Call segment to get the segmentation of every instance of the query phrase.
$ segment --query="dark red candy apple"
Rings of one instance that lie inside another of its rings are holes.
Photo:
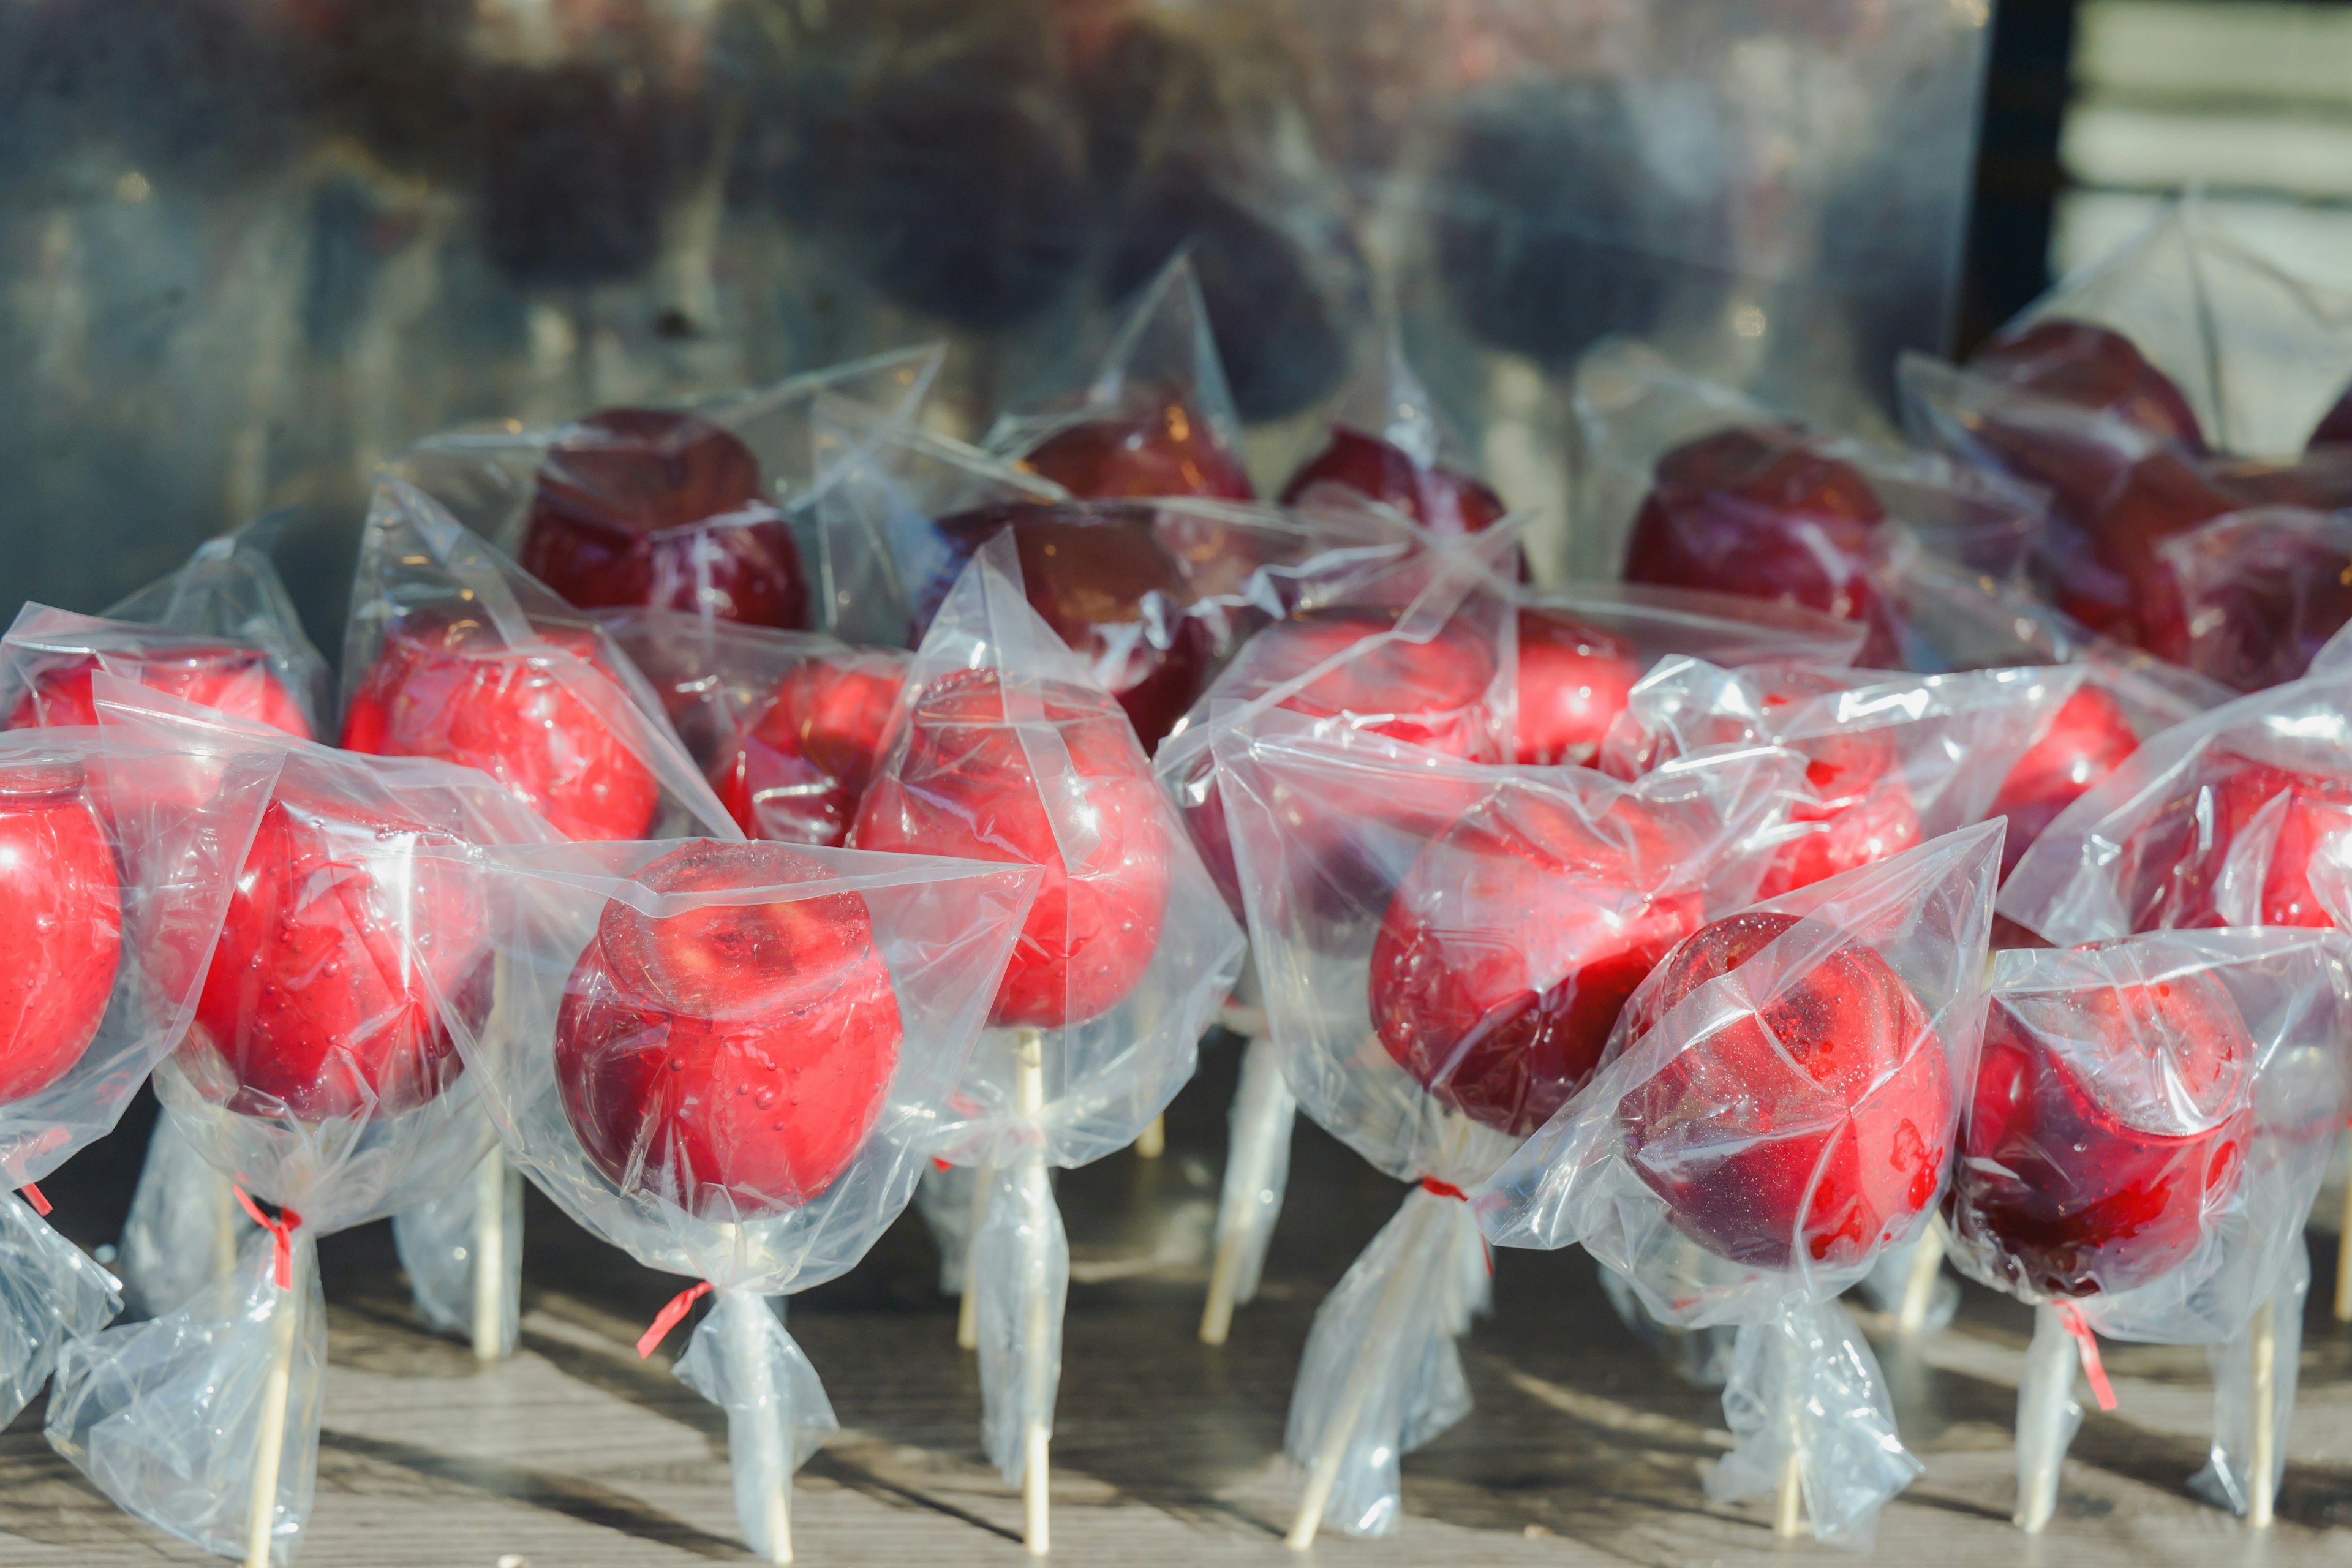
[[[1152,509],[1133,504],[1041,506],[1014,503],[950,516],[936,523],[950,552],[919,604],[910,640],[918,641],[965,564],[986,542],[1009,528],[1013,534],[1028,601],[1126,709],[1147,752],[1154,749],[1199,696],[1207,680],[1217,640],[1208,622],[1192,614],[1192,593],[1183,566],[1158,536]]]
[[[1295,474],[1280,496],[1281,505],[1297,505],[1324,487],[1354,493],[1391,507],[1442,537],[1459,537],[1482,530],[1504,516],[1507,509],[1499,496],[1479,480],[1438,464],[1422,465],[1394,444],[1345,426],[1334,426],[1328,445]]]
[[[1626,998],[1676,942],[1698,929],[1704,913],[1696,889],[1680,868],[1694,848],[1678,826],[1638,802],[1623,801],[1592,822],[1547,793],[1507,784],[1426,845],[1394,893],[1371,949],[1370,977],[1370,1018],[1388,1054],[1443,1103],[1512,1135],[1526,1135],[1546,1121],[1591,1077]]]
[[[2177,606],[2178,592],[2158,549],[2162,543],[2239,508],[2189,464],[2170,453],[2158,453],[2133,464],[2117,484],[2084,514],[2080,537],[2054,539],[2047,552],[2056,570],[2058,606],[2095,630],[2129,641],[2167,658],[2166,648],[2180,653],[2186,639]]]
[[[1823,931],[1828,951],[1805,957],[1803,970],[1750,981],[1752,1009],[1717,1019],[1620,1101],[1617,1115],[1631,1168],[1665,1204],[1675,1226],[1723,1258],[1760,1268],[1849,1268],[1904,1234],[1935,1199],[1949,1152],[1952,1088],[1942,1048],[1916,996],[1874,950]],[[1709,924],[1675,949],[1640,1022],[1647,1028],[1703,984],[1739,969],[1802,922],[1794,915],[1750,910]]]
[[[1027,453],[1021,466],[1087,500],[1192,496],[1241,500],[1254,500],[1255,491],[1237,457],[1226,448],[1205,420],[1178,395],[1160,394],[1148,412],[1138,416],[1089,419],[1063,427]]]
[[[21,756],[0,761],[0,965],[11,978],[0,1009],[0,1104],[20,1100],[57,1083],[79,1061],[100,1025],[114,986],[121,950],[121,907],[113,850],[86,793],[81,766],[68,760]]]
[[[1036,865],[1044,879],[1018,939],[992,1009],[992,1026],[1055,1028],[1086,1022],[1119,1005],[1140,979],[1156,952],[1170,885],[1171,852],[1157,785],[1121,710],[1105,694],[1066,683],[1014,679],[1012,688],[992,669],[968,669],[931,683],[913,699],[904,746],[866,793],[852,839],[857,848]],[[1031,762],[1039,740],[1022,731],[1049,726],[1068,767],[1040,779]]]
[[[2120,704],[2105,688],[2085,682],[2058,710],[2046,731],[2021,757],[2003,782],[1988,815],[2008,818],[2001,874],[2005,877],[2033,842],[2069,805],[2104,779],[2137,750],[2139,739]]]
[[[95,725],[96,720],[91,678],[101,668],[165,695],[307,739],[313,738],[300,707],[278,679],[263,651],[247,647],[182,645],[139,653],[121,651],[44,660],[32,671],[26,689],[10,713],[7,727]]]
[[[1906,850],[1921,843],[1923,835],[1908,784],[1898,768],[1899,750],[1888,726],[1875,726],[1805,734],[1784,742],[1807,760],[1806,782],[1811,796],[1793,805],[1790,820],[1799,827],[1765,873],[1757,898],[1770,898]],[[1791,667],[1774,670],[1764,682],[1761,696],[1768,712],[1845,689],[1837,679],[1820,672]]]
[[[2250,691],[2301,678],[2322,646],[2352,617],[2352,521],[2304,509],[2262,508],[2221,517],[2164,542],[2140,603],[2140,617],[2149,651],[2237,689]]]
[[[902,1015],[863,899],[852,892],[764,903],[711,903],[659,917],[612,900],[568,981],[555,1026],[555,1071],[564,1113],[591,1161],[624,1192],[657,1194],[706,1219],[730,1221],[800,1207],[821,1194],[847,1169],[879,1118],[902,1045]],[[822,878],[824,868],[781,846],[698,841],[653,861],[635,879],[656,895],[700,894]]]
[[[2326,447],[2352,446],[2352,387],[2347,387],[2315,426],[2306,442],[2306,450]]]
[[[2256,1050],[2227,992],[2209,976],[2189,970],[2155,982],[1994,998],[1948,1205],[1963,1243],[1986,1244],[2012,1283],[2042,1298],[2065,1300],[2125,1290],[2147,1283],[2187,1260],[2239,1185],[2252,1119],[2249,1102]]]
[[[2352,776],[2290,770],[2218,748],[2183,779],[2169,799],[2126,835],[2114,868],[2135,931],[2249,924],[2326,927],[2332,921],[2309,885],[2309,858],[2326,838],[2352,826]]]
[[[226,1103],[239,1113],[312,1120],[390,1117],[425,1104],[462,1070],[434,1000],[478,998],[488,984],[484,913],[476,885],[461,865],[416,852],[457,842],[449,834],[362,806],[309,784],[286,782],[266,809],[233,891],[197,1003],[188,1048],[215,1057],[231,1087]]]
[[[396,623],[349,704],[341,743],[349,750],[377,755],[433,757],[481,769],[535,808],[559,833],[575,841],[642,838],[652,826],[659,803],[659,785],[649,768],[577,689],[577,682],[613,680],[592,634],[567,626],[536,628],[546,647],[513,650],[479,619],[417,611]],[[611,691],[612,710],[635,718],[618,686]]]
[[[1819,450],[1815,440],[1792,426],[1770,426],[1725,428],[1670,450],[1657,461],[1651,490],[1634,521],[1623,572],[1626,581],[1706,590],[1802,605],[1852,620],[1870,621],[1877,606],[1867,573],[1873,538],[1885,516],[1880,500],[1855,468]]]
[[[668,410],[621,409],[597,414],[565,428],[541,458],[520,557],[521,564],[569,601],[583,607],[648,605],[709,614],[724,619],[792,629],[807,625],[807,581],[785,521],[767,501],[757,458],[735,436],[691,414]]]
[[[2186,397],[2168,377],[2150,364],[2129,339],[2114,330],[2053,316],[1998,336],[1969,361],[1969,369],[2056,400],[2113,415],[2195,453],[2204,450],[2199,422]]]
[[[787,672],[759,715],[740,731],[712,769],[711,782],[723,805],[746,834],[755,837],[830,846],[844,844],[875,767],[892,710],[907,677],[908,657],[891,650],[861,649],[812,658]]]
[[[1631,689],[1643,672],[1637,650],[1622,638],[1580,624],[1557,610],[1523,605],[1517,615],[1518,700],[1515,760],[1527,765],[1591,764],[1612,721],[1625,710]]]

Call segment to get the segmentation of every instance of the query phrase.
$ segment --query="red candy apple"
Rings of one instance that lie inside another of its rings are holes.
[[[824,1193],[848,1167],[881,1114],[904,1033],[895,993],[862,897],[838,893],[767,904],[714,903],[658,918],[612,900],[568,982],[555,1026],[555,1072],[566,1117],[592,1162],[623,1191],[655,1193],[707,1219],[735,1220],[801,1206]],[[822,876],[824,868],[778,845],[698,842],[648,865],[635,879],[658,895],[704,893]]]
[[[2046,318],[2019,330],[2000,334],[1969,362],[1972,370],[2056,400],[2113,415],[2195,453],[2204,449],[2199,422],[2186,397],[2168,377],[2150,364],[2128,338],[2109,329],[2060,318]]]
[[[1156,747],[1202,692],[1216,647],[1210,625],[1190,613],[1192,594],[1182,565],[1157,536],[1152,509],[1129,504],[1045,506],[1014,503],[945,517],[936,524],[950,552],[920,605],[912,640],[918,640],[970,557],[1000,531],[1013,531],[1028,602],[1069,646],[1089,662],[1098,680],[1125,707],[1147,752]]]
[[[1444,1103],[1512,1135],[1528,1134],[1549,1119],[1592,1073],[1625,999],[1677,942],[1697,930],[1704,915],[1700,898],[1676,872],[1691,849],[1680,829],[1636,802],[1622,802],[1592,823],[1546,794],[1508,785],[1424,846],[1389,904],[1370,957],[1370,1016],[1389,1055]]]
[[[2041,1297],[2064,1300],[2133,1289],[2182,1264],[2205,1237],[2209,1215],[2232,1198],[2243,1170],[2255,1048],[2225,988],[2193,970],[2155,982],[1994,998],[1948,1205],[1962,1242],[1986,1242],[2011,1283]]]
[[[2332,923],[2308,882],[2310,857],[2326,838],[2352,826],[2352,776],[2289,770],[2217,748],[2183,778],[2172,796],[2125,837],[2114,869],[2135,931],[2250,924],[2325,927]]]
[[[1718,1018],[1621,1100],[1617,1115],[1632,1170],[1665,1203],[1675,1226],[1720,1257],[1757,1268],[1851,1267],[1905,1233],[1935,1199],[1948,1154],[1952,1089],[1942,1049],[1916,995],[1874,950],[1848,941],[1805,959],[1802,971],[1751,980],[1753,1010]],[[1641,1022],[1650,1027],[1701,985],[1741,968],[1802,921],[1793,915],[1749,910],[1712,923],[1676,948]]]
[[[2352,521],[2297,508],[2261,508],[2221,517],[2162,542],[2140,604],[2139,617],[2148,650],[2237,689],[2248,691],[2301,678],[2320,647],[2352,617]]]
[[[1349,491],[1388,505],[1442,537],[1458,537],[1482,530],[1501,518],[1507,510],[1499,496],[1479,480],[1440,465],[1422,466],[1394,444],[1348,426],[1335,425],[1327,446],[1295,474],[1280,496],[1281,505],[1297,505],[1323,486]]]
[[[1624,569],[1626,581],[1727,593],[1811,607],[1850,620],[1870,620],[1877,608],[1867,573],[1872,541],[1885,515],[1881,501],[1859,471],[1818,449],[1816,440],[1792,426],[1727,427],[1670,450],[1657,461],[1651,491],[1633,522]]]
[[[212,1056],[229,1080],[228,1108],[243,1113],[312,1120],[390,1116],[422,1106],[462,1070],[434,1000],[477,996],[488,982],[483,910],[474,883],[461,866],[415,852],[457,842],[448,835],[289,781],[266,808],[232,895],[197,1004],[188,1049]],[[200,1082],[214,1069],[200,1062],[194,1070]]]
[[[1255,496],[1245,471],[1201,416],[1176,395],[1164,395],[1142,416],[1085,420],[1059,429],[1022,458],[1022,466],[1083,499],[1108,499],[1193,496],[1246,500]]]
[[[2067,806],[2106,776],[2137,749],[2138,738],[2119,703],[2105,688],[2085,682],[2056,712],[2046,732],[2031,746],[2010,771],[1988,814],[2008,818],[2001,874],[2005,877],[2033,842]]]
[[[737,437],[693,415],[667,410],[622,409],[597,414],[564,429],[541,458],[520,558],[523,566],[572,603],[583,607],[647,605],[703,612],[726,619],[793,629],[807,624],[806,580],[785,520],[767,501],[757,459]]]
[[[892,651],[863,649],[812,658],[786,673],[764,708],[721,754],[710,780],[724,807],[746,834],[755,837],[832,846],[844,844],[873,771],[891,713],[907,675],[908,657]]]
[[[2352,446],[2352,387],[2347,387],[2314,428],[2306,443],[2306,450],[2325,447]]]
[[[1081,687],[1053,681],[1015,681],[1010,694],[995,670],[969,668],[931,683],[914,699],[904,748],[867,792],[852,837],[856,847],[1037,865],[1044,875],[992,1008],[992,1026],[1050,1028],[1083,1023],[1118,1005],[1140,979],[1156,951],[1170,884],[1170,846],[1160,818],[1160,795],[1125,717],[1108,697]],[[1037,778],[1025,730],[1050,727],[1054,742],[1044,754],[1067,758],[1067,770]]]
[[[142,652],[118,651],[43,660],[32,672],[28,685],[9,716],[7,727],[94,725],[97,721],[92,691],[92,676],[101,668],[163,694],[242,720],[264,724],[307,740],[312,733],[299,706],[277,676],[264,652],[247,647],[183,644]]]
[[[1559,611],[1527,605],[1517,612],[1518,698],[1516,760],[1523,764],[1591,764],[1611,722],[1625,709],[1631,688],[1643,674],[1638,653],[1631,644],[1612,635],[1580,625]]]
[[[22,1100],[55,1084],[80,1060],[101,1022],[115,984],[121,946],[121,908],[113,851],[85,792],[82,769],[74,762],[23,757],[0,761],[0,967],[11,977],[5,999],[0,1001],[0,1104]]]
[[[1807,759],[1806,781],[1811,797],[1791,806],[1790,821],[1805,827],[1780,850],[1759,886],[1758,899],[1773,897],[1914,847],[1924,837],[1908,785],[1897,768],[1899,749],[1885,727],[1874,727],[1805,735],[1785,742]],[[1774,671],[1763,685],[1762,699],[1767,710],[1783,709],[1802,700],[1845,689],[1838,680],[1816,671],[1787,667]]]
[[[396,622],[349,705],[341,742],[348,750],[386,756],[428,756],[483,770],[532,806],[561,834],[576,841],[640,838],[653,826],[660,789],[650,770],[572,683],[612,679],[591,633],[568,627],[537,628],[545,647],[509,649],[482,621],[419,611]],[[615,712],[626,710],[626,699],[615,686],[611,700]]]

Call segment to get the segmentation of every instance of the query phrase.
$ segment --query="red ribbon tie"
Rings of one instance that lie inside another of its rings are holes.
[[[17,1190],[38,1216],[47,1217],[52,1211],[52,1206],[35,1183],[26,1183]]]
[[[698,1281],[671,1299],[656,1316],[646,1333],[637,1342],[636,1350],[641,1359],[648,1358],[661,1342],[699,1299],[713,1289],[709,1281]]]
[[[292,1232],[302,1224],[301,1216],[292,1209],[281,1206],[278,1215],[274,1219],[265,1214],[240,1185],[233,1185],[232,1190],[238,1203],[257,1226],[270,1233],[273,1238],[273,1278],[278,1289],[290,1291],[292,1285]]]
[[[2115,1411],[2117,1401],[2104,1369],[2095,1336],[2084,1320],[2078,1307],[2070,1302],[2061,1304],[2059,1310],[2065,1330],[2076,1342],[2082,1367],[2101,1411]]]
[[[1433,1177],[1423,1177],[1420,1184],[1421,1187],[1431,1194],[1467,1202],[1467,1194],[1462,1188]]]

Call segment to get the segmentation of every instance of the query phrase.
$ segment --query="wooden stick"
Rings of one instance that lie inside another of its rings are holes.
[[[985,1221],[996,1174],[993,1168],[983,1164],[974,1170],[975,1185],[971,1203],[969,1230],[966,1238],[956,1342],[961,1350],[975,1351],[978,1345],[977,1317],[978,1295],[974,1286],[975,1274],[973,1258],[982,1226]]]
[[[2338,1254],[2334,1313],[2337,1321],[2352,1321],[2352,1168],[2347,1168],[2338,1237]]]
[[[295,1329],[303,1286],[304,1249],[298,1242],[291,1249],[290,1289],[278,1293],[274,1307],[272,1358],[262,1398],[262,1422],[257,1436],[255,1473],[249,1503],[247,1568],[269,1568],[290,1387],[291,1364],[295,1347]]]
[[[2248,1486],[2248,1524],[2254,1529],[2267,1529],[2273,1521],[2275,1493],[2275,1430],[2277,1409],[2277,1343],[2275,1316],[2275,1297],[2258,1307],[2252,1323],[2250,1412],[2252,1419]]]
[[[722,1347],[731,1365],[730,1380],[740,1394],[749,1391],[755,1396],[750,1407],[753,1418],[748,1436],[763,1505],[769,1563],[779,1564],[793,1563],[790,1522],[789,1414],[768,1351],[765,1325],[758,1315],[771,1310],[762,1298],[746,1291],[719,1291],[717,1309],[722,1315]]]
[[[1163,1156],[1166,1149],[1164,1116],[1155,1116],[1138,1137],[1133,1147],[1139,1158],[1155,1160]]]
[[[1916,1246],[1896,1315],[1897,1332],[1907,1337],[1918,1333],[1925,1327],[1946,1249],[1946,1232],[1939,1215],[1931,1215]]]
[[[1024,1205],[1034,1222],[1026,1227],[1033,1254],[1025,1258],[1021,1279],[1025,1298],[1024,1331],[1027,1367],[1031,1382],[1024,1435],[1024,1456],[1023,1478],[1024,1543],[1033,1556],[1050,1552],[1049,1475],[1051,1368],[1051,1324],[1045,1236],[1045,1209],[1053,1202],[1041,1145],[1026,1153],[1021,1176]],[[1041,1030],[1021,1029],[1016,1041],[1016,1103],[1022,1120],[1034,1125],[1042,1116],[1045,1100]]]
[[[1792,1450],[1784,1462],[1776,1498],[1774,1530],[1777,1536],[1785,1539],[1800,1538],[1805,1529],[1801,1453]]]
[[[473,1349],[478,1363],[493,1363],[505,1355],[505,1220],[507,1184],[502,1146],[494,1144],[478,1165],[475,1177],[477,1210],[472,1242]]]
[[[2035,1307],[2034,1331],[2020,1382],[2016,1432],[2019,1484],[2018,1503],[2012,1522],[2027,1534],[2042,1533],[2054,1514],[2066,1442],[2067,1410],[2080,1352],[2058,1307],[2044,1305]]]
[[[1375,1379],[1391,1369],[1388,1342],[1399,1332],[1402,1319],[1423,1276],[1418,1267],[1430,1225],[1442,1216],[1441,1199],[1419,1203],[1398,1254],[1398,1264],[1384,1285],[1363,1347],[1352,1364],[1317,1452],[1315,1463],[1285,1542],[1293,1552],[1311,1549]]]
[[[1255,1196],[1272,1176],[1271,1165],[1286,1151],[1286,1134],[1295,1111],[1269,1042],[1253,1037],[1245,1048],[1241,1083],[1237,1086],[1233,1120],[1233,1146],[1227,1158],[1218,1220],[1224,1232],[1219,1237],[1199,1334],[1202,1342],[1212,1346],[1226,1343],[1238,1295],[1237,1285],[1244,1260],[1255,1242],[1256,1226],[1265,1221],[1256,1212]]]
[[[239,1239],[236,1226],[237,1206],[233,1195],[231,1179],[206,1164],[204,1168],[204,1178],[212,1184],[215,1220],[214,1242],[214,1279],[223,1279],[235,1271]]]

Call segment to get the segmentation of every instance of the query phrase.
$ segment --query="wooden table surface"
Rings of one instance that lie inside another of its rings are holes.
[[[305,1568],[600,1568],[751,1561],[735,1534],[722,1415],[669,1375],[683,1332],[642,1363],[632,1342],[677,1283],[585,1237],[532,1194],[521,1352],[511,1363],[478,1372],[467,1349],[416,1327],[384,1225],[323,1244],[331,1357],[316,1503],[299,1560]],[[1280,1450],[1292,1377],[1317,1302],[1391,1212],[1403,1190],[1304,1123],[1265,1288],[1217,1351],[1195,1338],[1234,1054],[1228,1043],[1205,1052],[1202,1075],[1171,1110],[1168,1156],[1150,1163],[1127,1152],[1066,1177],[1060,1191],[1076,1260],[1054,1457],[1055,1559],[1086,1563],[1294,1563],[1279,1539],[1297,1487]],[[1387,1541],[1323,1537],[1316,1559],[1363,1564],[1622,1563],[1691,1568],[1803,1556],[1846,1563],[1857,1553],[1774,1541],[1762,1508],[1708,1505],[1698,1476],[1727,1443],[1717,1395],[1677,1382],[1618,1324],[1581,1254],[1501,1256],[1495,1309],[1464,1347],[1477,1410],[1404,1465],[1404,1525]],[[2011,1419],[2030,1316],[2012,1302],[1971,1288],[1956,1325],[1910,1354],[1880,1342],[1904,1434],[1927,1471],[1882,1518],[1872,1558],[1913,1568],[1942,1564],[2352,1563],[2352,1333],[2329,1313],[2333,1240],[2314,1235],[2315,1289],[2281,1521],[2263,1537],[2193,1499],[2186,1485],[2208,1442],[2210,1390],[2201,1351],[2110,1346],[2119,1411],[2090,1415],[2071,1452],[2057,1520],[2038,1542],[2013,1531]],[[790,1325],[824,1381],[843,1430],[798,1476],[793,1531],[800,1562],[815,1565],[1020,1563],[1019,1502],[981,1457],[977,1370],[954,1343],[954,1305],[936,1293],[936,1257],[910,1212],[851,1276],[793,1300]],[[37,1402],[0,1437],[0,1564],[129,1565],[215,1561],[116,1510],[45,1446]],[[93,1245],[119,1226],[144,1131],[134,1122],[47,1184],[67,1233]]]

